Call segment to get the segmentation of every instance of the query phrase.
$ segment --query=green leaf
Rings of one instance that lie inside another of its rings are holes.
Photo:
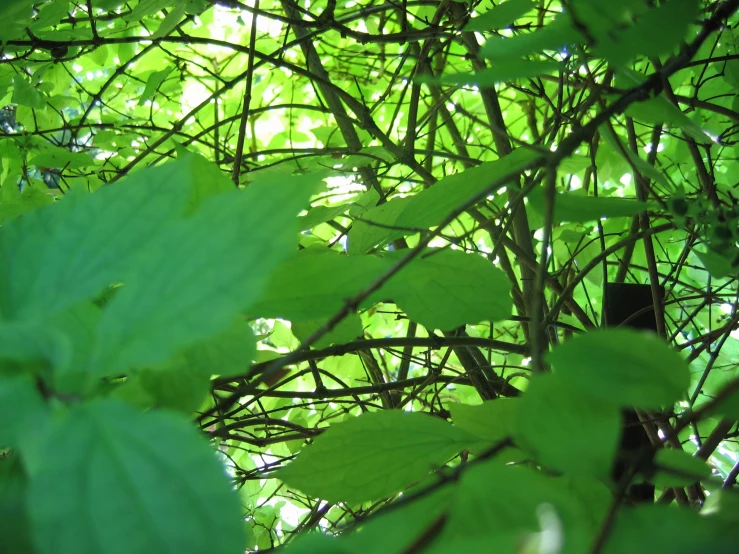
[[[510,316],[512,311],[511,286],[506,274],[481,256],[449,249],[427,251],[426,255],[415,259],[386,283],[371,299],[378,301],[390,297],[407,313],[408,317],[430,329],[453,329],[463,324],[502,320]],[[394,261],[403,256],[404,252],[388,253],[387,258]]]
[[[34,5],[38,3],[34,0],[6,0],[3,4],[4,25],[0,25],[0,39],[3,41],[11,39],[18,38],[32,18]]]
[[[723,256],[710,250],[704,251],[694,249],[692,252],[696,255],[705,269],[713,277],[719,279],[732,275],[736,273],[732,266],[732,263]]]
[[[513,437],[517,430],[518,412],[521,400],[512,398],[499,398],[494,401],[489,401],[479,405],[472,405],[457,403],[451,403],[449,407],[454,425],[476,436],[480,439],[477,443],[469,446],[468,450],[473,454],[478,455],[484,452],[494,444],[508,437]],[[508,462],[519,462],[530,459],[530,455],[514,447],[509,447],[497,457]]]
[[[496,442],[513,435],[515,431],[518,418],[520,400],[513,398],[501,398],[478,405],[472,405],[457,403],[452,403],[449,407],[454,425],[489,442]]]
[[[68,366],[71,355],[70,341],[63,333],[49,327],[28,323],[2,322],[0,326],[0,372],[6,372],[10,373],[20,369],[29,369],[34,373],[42,373],[50,369],[63,370]]]
[[[669,123],[681,128],[689,137],[701,144],[713,144],[712,139],[695,123],[677,107],[669,102],[666,98],[661,96],[642,102],[632,103],[625,111],[626,115],[642,122],[654,124]]]
[[[523,171],[528,166],[541,157],[541,153],[535,150],[526,148],[518,148],[509,154],[492,162],[486,162],[461,172],[444,177],[432,186],[411,197],[409,204],[399,217],[396,224],[402,226],[421,228],[428,228],[437,226],[463,203],[472,197],[489,188],[505,176]],[[370,210],[362,217],[372,220]],[[492,197],[495,191],[490,191]]]
[[[64,168],[73,169],[92,166],[95,162],[90,155],[84,152],[72,152],[64,148],[51,145],[47,145],[40,149],[40,152],[29,161],[29,164],[37,166],[41,168]]]
[[[715,517],[729,521],[735,524],[739,523],[739,494],[733,491],[725,489],[711,490],[710,496],[706,500],[701,511],[702,515]]]
[[[425,414],[395,411],[368,412],[354,419],[332,426],[302,451],[295,461],[277,472],[276,477],[308,494],[333,502],[344,501],[354,503],[378,499],[395,494],[411,483],[425,476],[435,467],[444,463],[468,444],[475,441],[474,437],[440,420]]]
[[[534,9],[537,5],[531,0],[509,0],[494,7],[490,10],[477,17],[472,18],[464,27],[462,31],[475,32],[481,32],[500,29],[507,27],[521,17]]]
[[[666,487],[684,487],[706,479],[711,476],[711,469],[704,460],[696,457],[685,451],[668,448],[660,448],[655,455],[654,462],[658,468],[658,471],[654,478],[655,485]]]
[[[360,253],[368,251],[372,246],[383,246],[394,239],[411,234],[418,229],[425,229],[437,226],[464,202],[492,185],[505,176],[523,170],[542,155],[533,149],[518,148],[510,154],[492,162],[487,162],[441,179],[431,187],[406,198],[397,198],[379,206],[367,210],[360,216],[363,221],[356,221],[349,233],[349,253]],[[380,223],[384,226],[372,225],[368,222]],[[387,229],[388,225],[399,229]]]
[[[361,318],[356,314],[352,314],[341,321],[334,329],[313,345],[313,348],[324,348],[332,344],[340,344],[349,342],[361,337],[363,331]],[[298,321],[293,323],[291,328],[296,338],[302,342],[312,335],[316,331],[326,323],[328,319],[324,318],[322,319]]]
[[[0,461],[0,552],[13,553],[33,553],[34,551],[31,541],[31,531],[28,520],[26,498],[27,480],[18,457],[12,455]]]
[[[27,434],[37,433],[44,425],[48,416],[48,410],[37,387],[34,376],[27,374],[19,374],[11,375],[0,371],[0,449],[11,447],[17,448],[22,445]],[[4,464],[0,463],[0,467]]]
[[[167,36],[181,23],[185,16],[188,5],[188,2],[183,0],[178,3],[166,16],[152,36],[151,38],[155,39]]]
[[[429,250],[426,256],[416,259],[393,277],[363,305],[367,306],[390,298],[404,310],[410,318],[432,329],[452,329],[464,323],[477,323],[483,320],[500,320],[509,316],[512,309],[509,282],[505,274],[482,257],[451,250],[435,251]],[[267,291],[250,311],[254,316],[283,318],[293,321],[307,321],[331,316],[343,306],[345,300],[363,289],[400,257],[404,252],[389,253],[383,259],[372,256],[346,256],[328,251],[324,252],[303,252],[281,265],[269,281]]]
[[[88,371],[90,361],[95,347],[97,326],[100,320],[102,312],[93,302],[82,302],[77,305],[58,313],[49,320],[49,325],[60,332],[65,334],[71,346],[71,359],[64,367],[56,369],[53,374],[53,387],[59,392],[70,394],[86,394],[95,383],[92,376]]]
[[[589,476],[608,479],[619,439],[621,423],[620,412],[615,405],[603,402],[573,389],[555,375],[548,374],[533,377],[521,401],[518,423],[518,436],[521,446],[534,453],[536,460],[544,465],[570,475]]]
[[[321,223],[329,221],[341,215],[347,211],[352,204],[344,204],[342,205],[334,206],[330,207],[326,206],[317,206],[310,209],[307,214],[299,218],[301,230],[305,230],[310,229]]]
[[[167,408],[189,414],[201,406],[210,391],[210,376],[196,368],[191,367],[181,360],[176,360],[167,367],[143,370],[139,375],[142,387],[154,401],[156,407]]]
[[[16,75],[13,79],[13,91],[12,102],[33,109],[44,109],[46,106],[46,101],[42,92],[40,91],[21,75]]]
[[[136,552],[171,552],[199,554],[203,552],[243,553],[242,519],[237,495],[228,482],[224,468],[208,445],[186,421],[168,412],[139,413],[115,401],[101,400],[75,406],[57,418],[42,442],[39,452],[28,461],[30,483],[28,500],[35,541],[40,554],[130,554]]]
[[[696,0],[668,0],[660,5],[647,11],[639,17],[636,23],[619,32],[612,28],[611,32],[596,37],[597,41],[593,49],[594,53],[606,59],[613,65],[617,67],[622,67],[638,56],[651,57],[672,53],[684,39],[690,26],[697,18],[699,14],[700,2]]]
[[[141,257],[136,273],[114,297],[106,308],[100,325],[94,366],[97,372],[114,374],[132,367],[162,362],[180,349],[224,330],[237,314],[259,298],[274,268],[289,255],[294,245],[297,214],[306,204],[321,176],[313,174],[289,179],[274,177],[251,183],[245,191],[238,190],[208,198],[191,218],[174,223],[154,240]]]
[[[148,77],[144,91],[139,99],[138,106],[142,106],[155,95],[158,89],[173,70],[172,66],[151,73]]]
[[[308,533],[302,533],[296,540],[291,542],[287,547],[281,550],[288,554],[314,554],[317,552],[324,554],[353,554],[353,550],[344,547],[339,540],[334,537],[330,537],[319,532],[310,532]]]
[[[615,154],[629,161],[642,174],[655,182],[664,185],[668,190],[672,190],[672,186],[666,179],[663,174],[635,153],[630,148],[620,148],[618,139],[614,134],[610,126],[600,126],[599,131],[606,145],[608,145]],[[617,178],[621,178],[619,173]]]
[[[177,3],[176,0],[140,0],[135,9],[131,10],[128,14],[124,16],[124,19],[128,21],[137,21],[142,19],[142,18],[150,16],[158,12],[163,8],[167,8]]]
[[[496,60],[509,60],[547,51],[559,51],[582,41],[580,33],[575,29],[567,16],[561,15],[553,21],[548,23],[542,28],[534,32],[517,34],[511,37],[501,37],[497,36],[489,38],[480,49],[480,57]]]
[[[672,554],[694,554],[700,552],[710,552],[714,554],[733,554],[736,550],[736,523],[722,521],[714,517],[705,517],[695,511],[663,505],[644,505],[634,508],[619,511],[603,554],[653,554],[657,552],[668,552]]]
[[[411,204],[415,197],[397,198],[368,210],[363,214],[359,220],[355,221],[348,234],[348,249],[351,254],[364,253],[376,246],[381,246],[393,240],[413,233],[418,230],[407,225],[401,227],[399,220],[402,214]]]
[[[330,317],[343,306],[344,299],[352,296],[366,286],[387,267],[387,262],[375,256],[345,256],[332,251],[320,251],[304,250],[280,265],[270,278],[265,291],[261,298],[248,312],[254,316],[263,317],[278,317],[293,321],[308,321],[323,317]]]
[[[184,354],[188,364],[206,376],[217,375],[223,376],[242,375],[247,373],[250,366],[256,355],[256,339],[250,325],[239,315],[224,331],[187,349]]]
[[[568,174],[576,174],[590,166],[591,166],[591,161],[588,156],[572,155],[561,161],[558,167],[559,170]]]
[[[637,120],[654,124],[669,123],[679,127],[690,137],[702,144],[710,144],[714,141],[706,134],[704,130],[684,113],[675,105],[668,101],[664,96],[660,95],[642,102],[636,102],[629,105],[624,113]],[[645,76],[627,68],[622,68],[617,73],[615,83],[617,87],[626,89],[641,85],[646,80]]]
[[[65,18],[69,15],[70,2],[66,0],[55,0],[49,4],[46,4],[38,13],[35,17],[35,21],[31,26],[31,28],[35,33],[57,25]]]
[[[0,189],[0,223],[4,223],[25,213],[49,204],[54,203],[54,196],[47,190],[43,190],[46,187],[26,185],[21,193],[17,186],[8,184]]]
[[[346,142],[338,127],[328,126],[313,127],[310,131],[315,137],[318,140],[322,143],[325,148],[337,148],[346,147]]]
[[[454,491],[452,487],[447,486],[426,492],[410,504],[385,513],[381,512],[364,522],[358,530],[341,536],[340,543],[347,548],[349,552],[360,554],[383,554],[408,552],[443,513],[447,508]],[[408,494],[420,493],[433,482],[431,477],[409,490]]]
[[[432,77],[421,75],[415,77],[414,81],[422,84],[435,85],[473,86],[483,88],[490,88],[499,83],[532,78],[537,76],[555,73],[561,70],[562,66],[555,62],[535,60],[510,60],[503,58],[492,63],[491,67],[474,72],[466,73],[447,74],[439,77]]]
[[[584,191],[555,193],[554,206],[554,221],[584,222],[609,218],[633,216],[647,209],[647,204],[633,199],[613,197],[599,197],[585,196],[579,193]],[[536,187],[527,197],[530,206],[542,215],[545,213],[545,204],[544,191],[542,187]]]
[[[0,228],[0,258],[7,270],[0,274],[0,304],[4,317],[29,319],[53,314],[101,292],[107,286],[121,281],[132,268],[132,258],[177,217],[184,213],[196,184],[204,178],[195,169],[193,157],[136,173],[121,183],[103,188],[91,195],[82,192],[68,193],[62,201],[26,214]]]
[[[464,472],[448,507],[446,523],[438,540],[440,547],[458,540],[493,540],[498,552],[514,552],[526,535],[538,531],[541,527],[540,520],[543,504],[551,516],[555,517],[566,542],[563,552],[586,552],[598,527],[589,525],[589,519],[605,513],[605,509],[595,505],[588,505],[568,488],[568,480],[549,477],[540,472],[526,467],[506,466],[494,459],[477,465]],[[433,552],[444,552],[446,548],[439,548]],[[489,552],[487,548],[476,552]]]
[[[633,406],[648,409],[670,405],[683,396],[689,384],[689,369],[683,358],[654,334],[626,329],[609,329],[588,332],[570,339],[550,352],[546,358],[553,364],[556,373],[573,388],[587,393],[596,398],[622,406]]]

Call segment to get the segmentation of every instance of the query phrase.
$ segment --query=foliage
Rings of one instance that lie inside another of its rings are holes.
[[[739,432],[738,165],[736,159],[739,0],[442,0],[390,3],[205,0],[5,0],[0,35],[0,535],[0,553],[232,553],[279,548],[289,552],[471,552],[572,553],[735,552],[739,514]],[[665,286],[666,298],[653,297],[657,334],[603,327],[603,286],[624,281]],[[654,444],[623,456],[623,409],[634,409]],[[660,502],[634,506],[628,488],[644,481],[655,484]]]

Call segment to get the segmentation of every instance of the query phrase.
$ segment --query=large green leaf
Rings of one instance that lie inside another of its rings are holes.
[[[3,11],[4,23],[0,28],[0,40],[4,41],[10,39],[17,38],[22,34],[24,29],[30,21],[33,13],[33,7],[36,3],[35,0],[5,0],[2,7]]]
[[[304,533],[294,541],[290,543],[288,547],[283,550],[288,554],[313,554],[317,552],[324,554],[353,554],[354,551],[345,546],[337,539],[318,532]]]
[[[37,387],[34,377],[29,374],[23,374],[9,375],[0,371],[0,449],[12,447],[16,448],[23,444],[25,438],[39,432],[47,420],[48,410]]]
[[[13,371],[22,367],[36,373],[40,373],[51,368],[58,370],[62,370],[69,364],[71,356],[70,341],[65,334],[53,328],[29,323],[0,323],[0,373]]]
[[[553,364],[556,373],[572,387],[607,402],[623,406],[636,406],[642,408],[657,408],[674,403],[682,397],[689,384],[689,367],[681,357],[654,334],[626,329],[609,329],[588,332],[570,339],[550,352],[546,358]]]
[[[619,512],[603,554],[653,554],[657,552],[668,552],[672,554],[694,554],[698,552],[710,552],[714,554],[733,554],[736,550],[736,524],[713,517],[705,517],[695,511],[662,505],[646,505]]]
[[[517,34],[511,37],[492,37],[487,40],[480,50],[480,56],[496,60],[501,59],[508,60],[546,51],[558,51],[582,41],[582,37],[572,24],[569,18],[565,15],[560,15],[559,17],[535,32]]]
[[[478,405],[472,405],[457,403],[453,403],[449,407],[454,425],[483,439],[490,442],[496,442],[514,434],[520,406],[520,400],[513,398],[501,398]]]
[[[35,453],[28,461],[30,485],[28,500],[35,541],[39,554],[108,554],[191,553],[216,552],[226,554],[243,552],[242,520],[237,495],[229,485],[224,469],[208,445],[185,420],[166,412],[139,413],[115,401],[101,400],[85,405],[77,405],[57,418]]]
[[[87,370],[95,348],[96,340],[96,330],[103,312],[94,302],[84,301],[59,312],[49,319],[49,325],[65,335],[70,344],[71,356],[70,362],[56,369],[52,376],[53,387],[59,392],[71,394],[85,394],[94,383],[94,379]]]
[[[52,314],[100,292],[104,287],[122,280],[135,266],[132,261],[142,248],[156,237],[190,206],[198,191],[213,184],[212,174],[202,172],[202,160],[191,156],[182,160],[136,173],[123,182],[106,187],[91,195],[80,192],[66,195],[64,201],[30,212],[0,228],[0,256],[6,269],[0,276],[0,304],[4,318],[31,318]]]
[[[692,139],[703,144],[709,144],[713,141],[700,126],[662,95],[640,102],[631,103],[626,110],[625,114],[639,121],[656,124],[669,123],[679,127]],[[618,71],[616,75],[615,84],[618,88],[627,89],[641,85],[646,80],[645,76],[625,67]]]
[[[0,223],[4,223],[34,209],[53,203],[54,199],[53,195],[39,185],[27,186],[21,192],[17,186],[3,186],[0,190]]]
[[[353,254],[366,252],[376,246],[382,246],[395,239],[417,232],[414,228],[404,228],[398,221],[402,214],[418,196],[402,198],[397,198],[368,210],[353,225],[348,234],[348,251]]]
[[[668,123],[673,124],[681,128],[689,137],[698,142],[704,144],[709,144],[713,142],[711,138],[703,131],[701,127],[694,122],[677,107],[669,102],[666,98],[661,96],[642,102],[634,103],[629,106],[625,112],[629,116],[639,121],[655,124]]]
[[[360,502],[379,499],[397,493],[404,487],[428,474],[435,466],[439,466],[468,445],[475,442],[475,437],[444,422],[425,414],[396,411],[365,413],[357,418],[331,427],[301,452],[297,459],[275,474],[278,478],[310,495],[331,501]]]
[[[27,480],[18,456],[10,456],[0,461],[0,552],[9,553],[26,553],[30,554],[34,552],[31,542],[31,531],[28,521],[26,497]]]
[[[252,183],[246,191],[238,190],[208,198],[191,218],[174,223],[154,240],[140,258],[136,273],[113,298],[105,310],[99,327],[97,347],[93,364],[96,371],[111,374],[136,366],[161,362],[180,349],[224,330],[237,314],[259,298],[273,270],[292,250],[297,229],[297,213],[306,205],[321,177],[314,175],[290,178],[269,178]]]
[[[188,365],[186,361],[181,359],[177,359],[164,368],[143,369],[138,376],[141,386],[158,408],[168,408],[190,414],[202,405],[210,390],[210,376],[198,369]]]
[[[430,329],[448,330],[467,323],[478,323],[482,321],[497,321],[510,317],[512,309],[511,285],[504,272],[496,268],[491,262],[480,256],[449,249],[437,251],[429,250],[426,255],[415,259],[391,279],[372,298],[379,301],[388,296],[405,311],[410,318]],[[391,260],[401,258],[404,252],[395,252],[388,255]]]
[[[441,179],[431,187],[409,197],[394,199],[387,203],[365,211],[353,226],[349,234],[349,249],[351,253],[365,252],[375,246],[382,246],[396,238],[414,233],[419,229],[427,229],[438,225],[456,209],[471,197],[488,188],[503,176],[523,169],[541,155],[533,149],[518,148],[510,154],[492,162],[487,162]],[[374,226],[370,222],[381,224]]]
[[[696,457],[685,451],[668,448],[663,448],[658,450],[655,454],[654,462],[659,470],[655,476],[654,481],[656,485],[664,487],[684,487],[700,481],[708,479],[711,475],[711,468],[703,459]]]
[[[531,60],[513,60],[504,58],[494,61],[488,68],[473,72],[467,73],[446,74],[438,78],[430,78],[422,75],[415,80],[421,83],[466,86],[484,88],[490,88],[499,83],[531,78],[541,75],[556,73],[563,68],[560,64],[551,61]]]
[[[451,329],[465,323],[476,323],[483,320],[500,320],[509,316],[512,309],[510,283],[504,273],[482,257],[451,250],[428,251],[427,255],[414,260],[394,276],[376,293],[363,306],[390,299],[395,302],[414,320],[432,329]],[[302,253],[281,265],[270,280],[265,295],[250,310],[254,316],[269,317],[280,317],[295,321],[307,321],[321,317],[329,317],[342,307],[346,299],[362,290],[405,254],[400,251],[386,254],[384,258],[372,256],[346,256],[328,251]]]
[[[329,317],[342,308],[345,299],[352,296],[367,286],[388,267],[387,262],[376,256],[345,256],[332,251],[321,250],[317,251],[305,250],[281,264],[270,278],[265,291],[260,300],[251,307],[250,314],[260,317],[279,317],[294,321],[307,321],[322,317]]]
[[[494,401],[490,401],[477,405],[471,405],[459,403],[453,403],[448,406],[455,426],[476,436],[480,439],[478,443],[469,446],[468,450],[473,454],[477,455],[487,450],[494,444],[508,437],[514,437],[517,431],[519,417],[520,399],[510,398],[499,398]],[[502,460],[517,462],[529,459],[531,455],[511,446],[498,456]]]
[[[571,489],[567,480],[553,478],[526,467],[508,467],[496,460],[474,466],[464,473],[449,504],[448,515],[435,552],[449,551],[444,545],[450,546],[460,541],[478,541],[478,549],[483,541],[491,541],[495,551],[512,552],[529,535],[540,530],[543,510],[551,517],[556,518],[564,543],[561,552],[575,553],[586,552],[597,529],[591,522],[605,512],[608,503],[588,505]],[[489,550],[472,550],[476,552],[485,552]]]
[[[332,344],[339,344],[352,341],[362,336],[363,331],[361,317],[357,314],[352,314],[345,318],[328,333],[312,346],[319,349],[326,347]],[[327,322],[327,318],[312,320],[305,320],[292,322],[291,330],[297,339],[303,342]]]
[[[598,197],[586,196],[577,192],[555,193],[554,204],[554,222],[568,221],[573,222],[583,222],[597,220],[604,218],[624,217],[638,214],[646,209],[647,205],[634,199],[630,199],[614,197]],[[527,196],[530,206],[543,215],[545,211],[545,203],[544,192],[541,187],[537,187]]]
[[[463,29],[463,31],[486,31],[504,28],[510,25],[517,19],[521,17],[535,8],[535,3],[531,0],[509,0],[494,7],[488,11],[476,17],[470,19]]]
[[[446,510],[453,493],[453,488],[449,486],[427,492],[413,502],[401,508],[378,514],[364,523],[354,532],[341,537],[341,544],[353,554],[400,554],[408,551],[425,534],[428,527],[433,525]],[[422,493],[425,487],[434,482],[432,477],[409,490],[408,494]]]
[[[596,43],[593,49],[597,56],[601,56],[617,67],[625,66],[628,62],[639,56],[651,57],[670,53],[678,47],[685,37],[689,27],[696,19],[699,13],[700,4],[699,0],[669,0],[641,15],[635,23],[622,31],[618,31],[611,27],[611,32],[605,33],[595,36]]]
[[[82,152],[73,152],[61,147],[50,145],[43,145],[38,152],[29,162],[31,165],[35,165],[44,168],[54,167],[75,168],[88,167],[94,164],[94,160],[89,154]]]
[[[621,419],[619,410],[614,404],[606,403],[575,390],[556,376],[548,374],[538,376],[532,379],[521,401],[518,423],[518,436],[521,446],[533,452],[537,461],[544,465],[571,475],[605,478],[609,477],[620,434]]]
[[[250,325],[239,315],[224,331],[187,349],[184,354],[188,364],[203,374],[208,376],[216,374],[222,376],[245,374],[248,370],[256,354],[256,339]]]

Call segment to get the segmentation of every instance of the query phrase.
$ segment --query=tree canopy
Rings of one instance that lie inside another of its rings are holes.
[[[735,552],[739,532],[739,428],[739,165],[736,153],[739,113],[738,0],[493,0],[311,1],[279,0],[5,0],[0,9],[0,480],[0,552],[39,554],[235,553],[265,551],[346,553],[489,552],[537,554]],[[643,442],[628,445],[635,429]]]

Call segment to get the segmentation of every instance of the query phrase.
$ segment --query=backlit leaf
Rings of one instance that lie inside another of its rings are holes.
[[[584,222],[608,218],[632,216],[644,211],[647,207],[645,203],[632,199],[613,197],[600,197],[586,196],[576,191],[556,193],[554,199],[554,221]],[[545,205],[544,192],[541,187],[537,187],[527,196],[530,206],[542,215],[545,213]]]
[[[500,60],[509,60],[513,58],[520,58],[528,55],[545,51],[560,51],[571,45],[579,43],[582,39],[581,35],[573,26],[568,17],[562,15],[537,31],[517,34],[511,37],[492,37],[487,40],[480,50],[480,56],[491,59],[494,63]]]
[[[477,323],[481,321],[497,321],[510,316],[513,305],[510,293],[510,283],[505,273],[483,257],[449,249],[438,251],[428,251],[427,255],[417,258],[394,276],[372,298],[378,301],[388,296],[405,311],[411,319],[430,329],[453,329],[466,323]],[[402,256],[404,252],[396,252],[388,255],[389,259],[394,260]]]
[[[411,483],[427,475],[430,471],[444,463],[470,443],[475,442],[475,438],[443,421],[421,413],[408,413],[395,410],[367,413],[346,422],[332,426],[301,452],[295,461],[279,471],[276,476],[307,494],[331,501],[360,502],[379,499],[398,492]]]
[[[368,210],[361,214],[361,219],[354,224],[349,234],[349,248],[352,253],[365,252],[374,246],[382,246],[397,238],[411,234],[418,229],[425,229],[439,225],[446,217],[471,197],[488,188],[504,176],[522,170],[535,161],[541,154],[532,149],[518,148],[510,154],[492,162],[487,162],[441,179],[431,187],[409,197],[393,199],[386,203]],[[380,224],[374,226],[370,222]]]
[[[535,8],[535,3],[531,0],[509,0],[494,7],[488,11],[478,16],[471,19],[464,28],[463,31],[486,31],[504,28],[510,25],[517,19],[521,17]]]
[[[659,408],[665,405],[670,405],[680,399],[685,392],[689,383],[689,372],[687,364],[681,357],[654,334],[626,329],[609,329],[588,332],[570,339],[552,350],[547,357],[554,367],[555,372],[573,388],[587,393],[596,398],[622,406],[634,406],[642,408]]]
[[[668,54],[675,50],[685,37],[689,27],[697,18],[699,12],[700,2],[696,0],[670,0],[647,11],[637,19],[636,23],[623,30],[597,36],[594,51],[597,55],[604,57],[613,65],[619,67],[623,66],[638,56],[650,57]]]
[[[658,468],[658,471],[654,478],[654,482],[659,486],[668,487],[684,487],[703,480],[711,476],[711,469],[703,459],[696,457],[685,451],[668,448],[660,448],[655,454],[654,462]]]

